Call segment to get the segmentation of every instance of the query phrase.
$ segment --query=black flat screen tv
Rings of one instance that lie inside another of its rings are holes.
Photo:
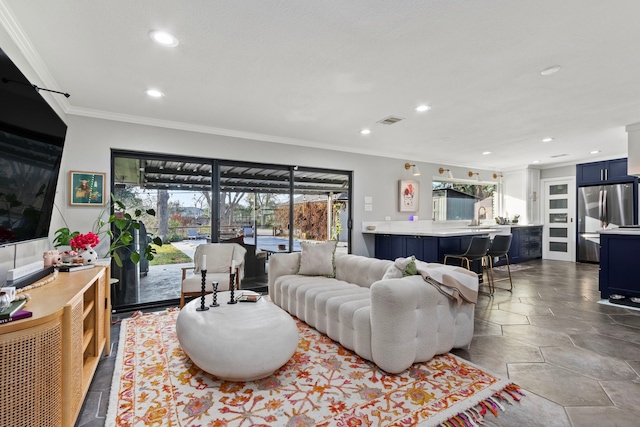
[[[0,246],[34,240],[48,237],[67,126],[4,52],[0,48]]]

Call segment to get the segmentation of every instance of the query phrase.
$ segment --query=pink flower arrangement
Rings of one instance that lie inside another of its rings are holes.
[[[94,247],[99,244],[99,239],[98,235],[92,232],[89,232],[85,234],[79,234],[69,240],[70,246],[75,249],[83,249],[87,247],[87,245]]]

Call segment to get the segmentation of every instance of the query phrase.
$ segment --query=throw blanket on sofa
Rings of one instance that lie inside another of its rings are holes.
[[[460,267],[455,267],[456,277],[452,277],[450,269],[446,269],[440,264],[435,264],[419,263],[418,268],[418,272],[423,278],[427,282],[434,286],[442,293],[448,297],[456,301],[458,306],[464,302],[472,304],[476,304],[478,295],[477,282],[477,274]]]
[[[478,290],[477,274],[460,267],[456,267],[435,263],[428,263],[417,260],[413,257],[406,258],[397,258],[394,263],[387,271],[384,278],[399,278],[404,276],[402,275],[416,274],[415,270],[417,268],[417,274],[421,275],[425,281],[433,286],[444,295],[455,301],[458,307],[463,303],[477,304]],[[415,269],[410,267],[415,263]]]

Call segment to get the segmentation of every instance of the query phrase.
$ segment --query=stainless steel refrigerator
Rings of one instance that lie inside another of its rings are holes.
[[[637,220],[634,209],[636,205],[634,183],[616,184],[578,187],[578,240],[577,247],[578,251],[577,258],[578,262],[599,262],[599,237],[598,230],[634,225]]]

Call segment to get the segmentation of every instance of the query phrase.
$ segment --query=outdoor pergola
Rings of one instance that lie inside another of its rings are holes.
[[[114,186],[134,186],[148,190],[187,191],[208,193],[212,194],[212,206],[218,201],[221,193],[272,194],[289,195],[292,204],[303,195],[318,201],[325,199],[329,210],[333,201],[338,200],[348,201],[350,197],[350,172],[331,171],[293,166],[259,164],[243,162],[217,161],[178,161],[166,159],[123,157],[116,157],[114,163]],[[216,242],[219,237],[219,224],[214,224],[211,239]],[[219,193],[213,193],[217,185]],[[256,216],[254,203],[254,222]]]

